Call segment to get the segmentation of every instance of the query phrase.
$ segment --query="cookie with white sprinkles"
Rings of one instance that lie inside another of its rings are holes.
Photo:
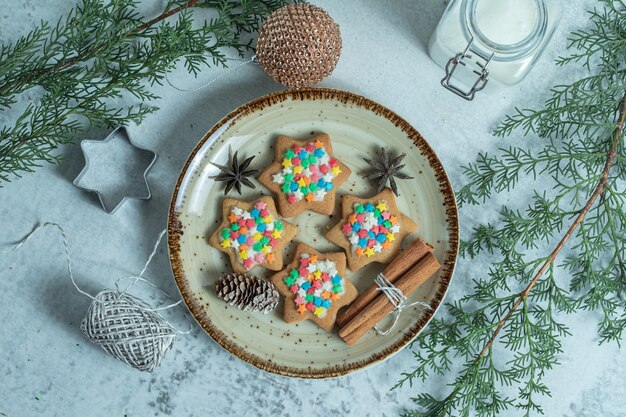
[[[348,195],[344,195],[342,201],[342,220],[326,233],[326,238],[344,249],[350,270],[355,271],[372,262],[389,263],[400,249],[402,238],[418,229],[416,223],[408,217],[399,211],[393,192],[388,187],[378,194],[370,198],[363,199]]]
[[[285,217],[290,217],[307,210],[327,215],[332,214],[335,204],[335,192],[349,177],[351,170],[334,156],[331,142],[328,134],[320,134],[309,139],[299,140],[285,136],[278,136],[275,145],[275,161],[260,174],[258,180],[269,189],[277,194],[277,200],[280,214]]]
[[[221,224],[209,239],[209,245],[229,255],[234,272],[243,274],[258,266],[276,271],[283,268],[283,249],[297,234],[297,227],[278,217],[273,199],[269,195],[249,202],[228,198],[223,200],[223,219]]]
[[[297,244],[293,262],[270,279],[284,299],[284,311],[283,316],[286,323],[295,323],[307,319],[312,321],[325,330],[331,331],[334,325],[337,313],[340,308],[353,302],[358,296],[356,288],[346,277],[346,256],[342,253],[320,253],[306,244]]]

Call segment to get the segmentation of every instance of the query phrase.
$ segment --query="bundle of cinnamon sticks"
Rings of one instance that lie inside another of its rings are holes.
[[[419,238],[413,241],[408,247],[398,254],[390,264],[384,269],[383,273],[389,281],[407,297],[418,288],[440,268],[440,264],[432,253],[434,248]],[[396,308],[382,291],[378,290],[378,286],[375,282],[345,310],[339,313],[336,322],[340,328],[339,335],[347,344],[352,345],[379,322]]]

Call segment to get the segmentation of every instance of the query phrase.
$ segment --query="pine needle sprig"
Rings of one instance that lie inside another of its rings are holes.
[[[45,162],[59,162],[59,146],[72,142],[77,134],[94,126],[111,127],[141,122],[146,116],[156,111],[155,101],[159,98],[150,87],[163,82],[167,73],[175,69],[178,61],[183,60],[187,71],[195,76],[207,66],[227,66],[227,49],[241,55],[253,48],[248,34],[256,31],[266,15],[291,0],[169,0],[160,15],[148,20],[138,10],[139,2],[126,0],[84,0],[55,24],[44,22],[16,42],[0,45],[0,112],[18,112],[0,130],[0,184],[35,169]],[[195,12],[199,9],[213,9],[216,16],[199,23]],[[12,109],[19,100],[27,102],[24,110]],[[24,97],[31,93],[35,98]]]
[[[508,146],[493,154],[480,154],[475,162],[463,168],[468,182],[457,194],[461,206],[481,204],[497,194],[514,192],[517,204],[525,198],[516,188],[521,181],[536,180],[534,192],[528,196],[525,210],[504,206],[495,220],[474,226],[472,236],[461,243],[460,253],[467,258],[484,257],[493,261],[484,275],[475,278],[472,292],[446,305],[446,316],[434,318],[425,333],[419,336],[413,344],[416,367],[404,375],[395,388],[455,371],[458,376],[449,384],[451,393],[441,398],[423,392],[414,398],[417,408],[405,415],[435,417],[456,416],[495,417],[512,408],[524,416],[543,414],[541,399],[551,393],[543,378],[556,365],[563,350],[562,340],[573,332],[561,321],[563,315],[591,311],[598,312],[598,338],[600,343],[623,341],[626,321],[626,151],[624,144],[626,117],[626,4],[620,0],[602,0],[603,8],[591,10],[591,27],[573,32],[569,39],[570,55],[557,60],[557,65],[581,65],[589,74],[571,84],[554,86],[542,110],[517,109],[495,129],[496,136],[508,136],[516,132],[540,139],[528,147]],[[465,364],[458,369],[459,358]]]

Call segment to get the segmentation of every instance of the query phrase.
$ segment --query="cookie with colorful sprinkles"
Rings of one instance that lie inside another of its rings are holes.
[[[372,262],[389,263],[399,251],[402,239],[417,229],[416,223],[408,217],[400,212],[397,206],[394,194],[389,188],[385,188],[382,192],[370,198],[363,199],[348,195],[342,197],[342,220],[326,233],[326,238],[344,249],[346,253],[349,268],[353,272]]]
[[[273,199],[268,195],[249,202],[228,198],[223,200],[223,220],[221,224],[209,239],[209,245],[229,255],[234,272],[243,274],[258,266],[277,271],[283,268],[283,247],[297,235],[297,227],[278,217]]]
[[[278,207],[282,216],[289,217],[308,210],[328,215],[333,213],[335,202],[335,192],[349,177],[351,170],[334,156],[331,141],[327,134],[320,134],[309,139],[299,140],[285,136],[278,136],[275,145],[275,161],[260,174],[259,181],[269,189],[277,194]]]
[[[332,331],[338,310],[354,301],[358,295],[356,288],[346,277],[346,256],[342,253],[321,253],[307,245],[301,243],[297,245],[292,263],[283,270],[275,275],[270,279],[284,299],[284,311],[283,316],[286,323],[294,323],[308,319],[327,331]]]

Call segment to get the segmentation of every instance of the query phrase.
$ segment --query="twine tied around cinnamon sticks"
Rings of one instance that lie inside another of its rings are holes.
[[[391,304],[393,304],[395,308],[392,313],[394,316],[393,322],[389,325],[387,329],[383,331],[378,328],[378,323],[374,327],[375,331],[380,335],[383,336],[387,335],[395,326],[403,310],[417,305],[423,306],[426,310],[432,310],[429,304],[419,301],[411,302],[413,303],[406,304],[407,298],[401,290],[394,286],[392,282],[387,278],[383,272],[380,272],[376,277],[375,282],[378,286],[377,290],[384,293]]]
[[[349,346],[357,342],[366,332],[375,327],[384,318],[391,313],[395,314],[394,320],[388,329],[378,334],[389,334],[399,319],[401,311],[418,304],[428,304],[420,302],[405,304],[407,298],[440,268],[440,264],[433,254],[433,247],[418,238],[409,244],[384,270],[370,287],[345,310],[338,314],[336,323],[339,327],[339,335]]]

